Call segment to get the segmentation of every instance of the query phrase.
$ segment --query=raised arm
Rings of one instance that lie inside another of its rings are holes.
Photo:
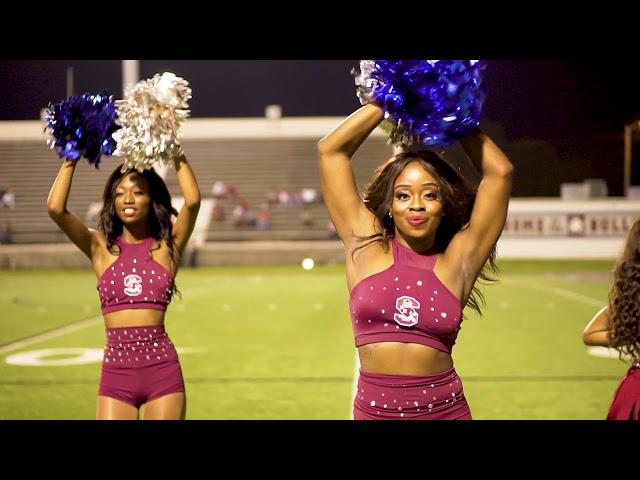
[[[182,253],[187,244],[195,225],[201,201],[200,191],[194,174],[185,156],[183,155],[174,159],[174,163],[179,186],[184,199],[184,203],[179,213],[173,228],[173,235],[175,244],[178,252]]]
[[[76,165],[75,161],[65,159],[55,180],[50,191],[47,202],[47,206],[49,215],[75,245],[88,257],[93,261],[99,244],[99,238],[100,234],[97,230],[88,228],[74,213],[67,211],[67,202]]]
[[[610,347],[610,332],[611,330],[609,316],[609,307],[607,306],[598,311],[597,313],[592,319],[582,333],[582,338],[585,345]]]
[[[445,254],[450,262],[458,262],[463,273],[465,298],[471,290],[476,279],[502,232],[506,219],[512,183],[513,166],[502,150],[484,133],[478,129],[459,143],[482,175],[468,226],[455,236]]]
[[[340,125],[318,142],[318,151],[322,186],[324,198],[331,218],[338,234],[345,244],[350,243],[354,235],[367,235],[375,233],[374,226],[375,217],[365,206],[358,192],[350,159],[359,147],[383,119],[383,110],[372,104],[363,106],[344,120]]]

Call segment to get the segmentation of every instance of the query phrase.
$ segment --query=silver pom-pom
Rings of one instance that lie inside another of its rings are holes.
[[[378,85],[379,82],[372,73],[376,71],[376,64],[375,60],[360,60],[360,72],[353,70],[352,71],[357,89],[356,93],[361,105],[365,105],[373,100],[373,95],[372,93]]]
[[[118,145],[113,155],[124,157],[123,170],[134,168],[139,171],[150,169],[157,160],[170,167],[175,156],[183,154],[178,137],[181,122],[189,116],[188,102],[192,91],[187,81],[169,72],[165,72],[126,88],[124,99],[116,101],[116,108],[118,112],[118,124],[123,127],[112,135]]]

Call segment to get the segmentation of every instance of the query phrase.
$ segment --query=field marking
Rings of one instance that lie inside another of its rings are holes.
[[[592,356],[603,358],[607,358],[625,362],[630,364],[631,360],[631,356],[624,353],[621,355],[619,349],[600,346],[591,346],[588,350],[588,354]]]
[[[559,296],[563,297],[597,307],[602,309],[604,304],[606,306],[608,299],[604,301],[595,299],[591,297],[574,292],[570,290],[559,287],[547,287],[535,286],[516,280],[508,279],[503,283],[507,285],[512,284],[526,289],[542,291],[553,293]],[[619,353],[617,349],[604,347],[591,347],[587,350],[587,354],[596,357],[620,360]],[[624,355],[623,354],[622,361],[628,361],[629,357]]]
[[[25,351],[8,356],[4,359],[6,364],[17,366],[42,367],[65,367],[71,365],[81,365],[102,362],[104,349],[96,348],[68,347],[70,348],[56,348]],[[51,359],[46,357],[64,356],[64,357]]]
[[[186,376],[184,381],[191,384],[231,384],[246,383],[263,384],[286,383],[344,383],[351,382],[351,376],[339,377],[234,377],[190,377]],[[91,385],[95,384],[95,379],[89,378],[85,378],[69,379],[64,379],[6,380],[0,380],[0,387],[11,386],[31,386],[48,385],[52,386],[71,385]]]
[[[607,300],[597,299],[566,289],[559,287],[549,287],[534,285],[521,281],[507,278],[502,280],[501,283],[505,285],[513,285],[531,290],[540,291],[551,293],[556,295],[590,305],[590,306],[601,307],[606,304]]]
[[[16,341],[3,345],[0,349],[0,355],[1,355],[47,340],[65,335],[86,328],[100,324],[103,320],[102,316],[82,320],[69,324]]]
[[[99,316],[70,323],[44,332],[0,346],[0,356],[34,344],[71,333],[100,324],[103,320],[103,316]],[[189,291],[189,296],[196,296],[211,290],[210,287],[196,287]]]
[[[473,382],[529,382],[580,381],[603,381],[618,380],[620,375],[607,375],[602,375],[518,375],[478,376],[469,375],[464,377],[464,383]]]
[[[5,357],[5,363],[10,365],[19,366],[48,367],[65,367],[71,365],[82,365],[96,363],[101,363],[103,360],[104,348],[67,347],[69,348],[51,348],[47,349],[22,351]],[[178,355],[196,353],[206,353],[208,349],[196,347],[180,347],[176,348]],[[56,357],[65,356],[62,358],[47,359],[52,356]]]

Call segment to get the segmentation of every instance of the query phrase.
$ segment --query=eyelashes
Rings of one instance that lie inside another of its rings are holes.
[[[429,192],[425,194],[424,193],[424,198],[428,200],[438,200],[440,199],[440,195],[436,192]],[[403,201],[409,200],[410,196],[409,194],[403,193],[399,193],[394,196],[396,200]]]

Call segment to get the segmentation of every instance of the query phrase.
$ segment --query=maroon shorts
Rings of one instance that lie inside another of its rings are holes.
[[[394,419],[401,420],[413,419],[418,420],[471,420],[470,410],[463,393],[462,383],[454,368],[447,371],[435,375],[421,376],[373,374],[360,371],[356,396],[354,400],[354,420]]]
[[[154,327],[131,327],[107,329],[107,339],[104,352],[98,395],[114,398],[138,408],[145,403],[171,393],[185,392],[184,381],[177,353],[163,326]]]

